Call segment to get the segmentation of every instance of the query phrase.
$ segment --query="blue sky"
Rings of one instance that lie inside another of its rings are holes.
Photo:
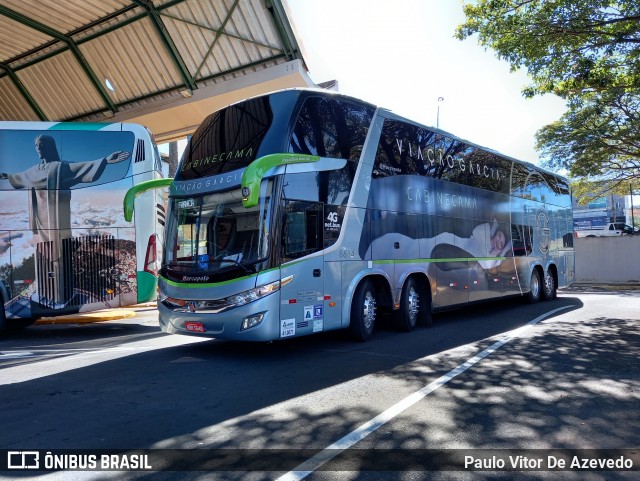
[[[511,73],[509,64],[496,58],[495,54],[479,46],[474,37],[461,42],[453,37],[456,26],[464,21],[462,0],[282,0],[288,7],[312,79],[315,83],[338,79],[340,92],[369,101],[424,124],[436,126],[439,105],[439,127],[459,137],[525,161],[538,164],[534,135],[539,128],[559,118],[565,110],[564,101],[551,95],[526,100],[520,92],[528,82],[525,71]]]

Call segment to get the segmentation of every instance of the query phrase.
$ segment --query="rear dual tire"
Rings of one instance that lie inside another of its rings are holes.
[[[526,299],[530,303],[536,303],[542,300],[549,301],[557,298],[557,285],[553,273],[548,269],[542,280],[539,270],[535,269],[531,274],[530,289]]]
[[[432,325],[430,297],[424,285],[421,285],[414,277],[410,277],[405,283],[401,294],[399,318],[397,323],[400,330],[406,332],[412,331],[418,324],[430,327]]]
[[[555,277],[549,269],[545,274],[544,278],[542,294],[545,301],[549,301],[553,300],[557,298],[557,287]]]

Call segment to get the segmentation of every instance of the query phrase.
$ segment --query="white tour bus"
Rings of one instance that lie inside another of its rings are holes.
[[[40,318],[135,304],[156,299],[157,289],[157,265],[164,220],[164,199],[160,190],[148,192],[135,201],[136,221],[134,226],[124,221],[122,209],[125,194],[134,184],[162,177],[160,157],[150,132],[141,125],[110,123],[0,122],[0,329],[25,327]]]
[[[190,140],[170,188],[165,245],[160,273],[158,304],[161,328],[168,332],[238,340],[269,341],[337,329],[349,329],[356,340],[369,339],[380,311],[391,311],[399,329],[410,331],[419,323],[430,325],[432,312],[479,301],[508,296],[523,296],[531,302],[556,298],[556,289],[573,281],[575,252],[562,240],[574,230],[568,181],[530,164],[520,162],[472,144],[443,131],[426,127],[364,102],[324,91],[288,90],[257,97],[230,106],[208,116]],[[154,184],[137,186],[131,197]]]

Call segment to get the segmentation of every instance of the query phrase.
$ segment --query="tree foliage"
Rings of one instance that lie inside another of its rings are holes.
[[[514,69],[525,66],[533,81],[532,85],[525,90],[525,94],[553,93],[565,98],[588,91],[600,91],[615,88],[640,89],[640,3],[635,0],[479,0],[463,7],[468,20],[457,29],[457,37],[463,39],[477,33],[480,44],[496,51],[499,57],[508,61]]]
[[[536,137],[538,149],[547,166],[555,170],[567,170],[576,181],[582,181],[576,191],[580,197],[599,197],[599,190],[584,181],[590,178],[611,191],[629,194],[629,183],[640,186],[640,96],[618,90],[612,90],[605,93],[586,95],[581,98],[578,107],[570,108],[559,120],[546,126],[539,130]]]
[[[466,22],[458,27],[456,35],[461,40],[477,34],[479,43],[494,50],[498,56],[511,64],[512,69],[526,68],[532,81],[523,91],[525,96],[552,93],[567,100],[568,110],[562,118],[540,130],[536,142],[547,167],[567,169],[571,177],[580,180],[595,179],[621,183],[640,178],[640,125],[638,117],[640,102],[640,2],[635,0],[478,0],[465,6]]]

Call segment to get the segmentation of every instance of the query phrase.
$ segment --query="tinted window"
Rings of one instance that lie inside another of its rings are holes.
[[[512,195],[540,202],[544,202],[559,206],[567,206],[571,205],[571,201],[569,187],[567,181],[564,179],[536,169],[532,166],[526,164],[514,163],[512,177]]]
[[[357,167],[357,162],[347,162],[343,169],[328,171],[290,174],[286,174],[284,178],[283,191],[283,196],[288,199],[306,200],[330,204],[345,205],[348,201],[351,188]]]
[[[513,256],[527,256],[531,254],[532,250],[532,226],[511,224],[511,235]]]
[[[336,99],[321,97],[311,97],[306,99],[298,117],[292,133],[290,145],[290,152],[299,153],[351,160],[358,160],[373,116],[373,108]]]
[[[302,200],[314,202],[320,202],[319,192],[320,188],[319,183],[319,177],[321,173],[315,172],[308,172],[304,173],[289,174],[285,175],[283,185],[283,198],[291,200]]]
[[[416,125],[394,120],[385,120],[375,159],[373,179],[397,175],[408,175],[415,174],[449,181],[497,192],[508,193],[508,184],[511,165],[511,161],[496,154],[465,143],[461,141]]]
[[[323,247],[323,241],[322,237],[323,233],[322,222],[323,210],[321,204],[312,202],[296,201],[285,201],[283,208],[282,231],[282,239],[281,244],[283,261],[285,262],[305,256],[322,249]]]
[[[219,174],[243,168],[256,158],[258,149],[272,123],[273,115],[269,102],[269,97],[260,97],[231,106],[208,116],[194,134],[185,151],[176,176],[176,180],[186,180]]]

